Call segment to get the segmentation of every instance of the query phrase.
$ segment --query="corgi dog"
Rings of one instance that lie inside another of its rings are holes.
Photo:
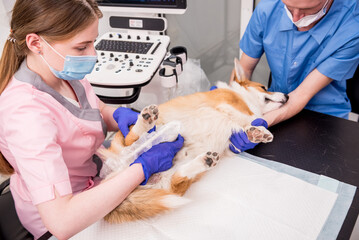
[[[141,135],[152,129],[154,125],[159,126],[174,121],[180,122],[181,126],[180,134],[184,137],[184,144],[173,160],[173,167],[167,171],[154,174],[145,186],[139,186],[116,208],[105,217],[105,221],[112,223],[119,223],[149,218],[185,204],[190,200],[182,197],[190,186],[199,179],[206,172],[217,165],[221,158],[232,153],[229,148],[231,134],[242,130],[246,132],[250,142],[264,143],[273,141],[273,135],[263,126],[252,126],[251,122],[257,118],[261,118],[265,113],[279,108],[287,102],[288,95],[277,92],[268,92],[262,84],[246,79],[239,64],[239,60],[235,59],[235,73],[229,85],[223,82],[217,82],[217,89],[206,92],[199,92],[191,95],[178,97],[162,104],[145,107],[140,114],[136,123],[125,138],[119,130],[116,134],[107,150],[103,148],[98,152],[102,159],[114,159],[121,162],[121,153],[123,149],[135,142]],[[129,166],[131,162],[127,162],[123,166]]]

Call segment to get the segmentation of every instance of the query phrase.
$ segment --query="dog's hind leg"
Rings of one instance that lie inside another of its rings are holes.
[[[131,129],[128,135],[126,136],[125,141],[125,145],[128,146],[132,144],[134,142],[139,139],[139,138],[142,134],[147,132],[154,127],[159,114],[158,107],[157,105],[151,105],[144,108],[139,115],[136,123]]]
[[[273,135],[265,127],[261,126],[249,126],[245,128],[245,131],[247,135],[249,140],[254,143],[258,143],[263,142],[263,143],[272,142],[273,138]]]
[[[185,193],[192,183],[196,181],[207,171],[217,165],[219,158],[219,154],[215,152],[208,152],[200,155],[195,158],[195,159],[180,167],[172,177],[171,182],[171,192],[172,192],[181,196]]]

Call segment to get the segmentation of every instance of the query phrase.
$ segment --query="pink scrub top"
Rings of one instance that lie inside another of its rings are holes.
[[[0,97],[0,150],[16,172],[11,176],[10,187],[14,200],[17,213],[23,226],[34,235],[35,239],[47,232],[35,205],[55,199],[55,189],[62,196],[78,193],[93,186],[95,177],[97,173],[97,168],[92,158],[96,150],[103,142],[107,129],[99,110],[99,100],[93,91],[92,87],[86,79],[79,81],[69,81],[79,101],[80,107],[74,105],[42,81],[40,76],[28,69],[25,59],[5,90]]]

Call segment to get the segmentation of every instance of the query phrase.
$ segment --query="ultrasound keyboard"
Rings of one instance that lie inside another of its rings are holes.
[[[127,87],[129,88],[138,86],[142,86],[149,82],[158,69],[166,54],[170,39],[168,36],[158,35],[123,34],[123,33],[110,32],[105,34],[95,41],[95,45],[98,55],[98,60],[92,73],[86,77],[95,88],[96,86],[97,92],[99,87]]]
[[[152,46],[153,46],[153,42],[130,42],[126,41],[110,40],[101,40],[96,47],[96,50],[101,51],[122,52],[128,53],[147,54]]]

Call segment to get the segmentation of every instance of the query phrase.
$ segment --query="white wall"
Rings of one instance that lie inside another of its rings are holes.
[[[9,25],[10,17],[10,12],[15,1],[16,0],[2,0],[4,1],[0,1],[0,50],[0,55],[1,57],[3,47],[5,42],[6,41],[9,34],[10,28],[10,23]]]
[[[187,12],[183,15],[167,15],[168,23],[168,29],[167,33],[171,38],[171,46],[182,45],[186,47],[189,53],[189,57],[201,60],[201,65],[212,83],[219,80],[227,81],[233,68],[233,63],[234,57],[238,57],[239,48],[238,44],[240,35],[240,1],[236,0],[187,0],[188,7]]]

